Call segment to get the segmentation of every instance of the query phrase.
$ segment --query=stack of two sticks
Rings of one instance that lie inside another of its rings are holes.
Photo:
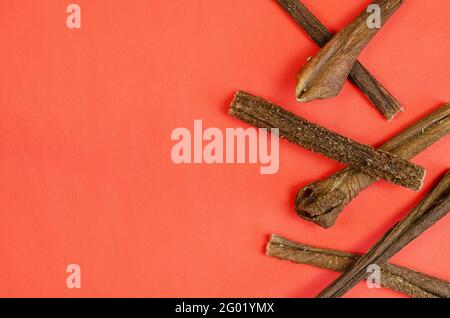
[[[230,108],[230,115],[261,128],[277,128],[280,136],[304,148],[321,154],[349,166],[326,179],[312,183],[299,191],[295,204],[297,214],[303,218],[326,228],[332,226],[343,209],[359,192],[375,182],[380,178],[414,190],[421,190],[425,176],[425,169],[406,161],[427,148],[450,132],[450,104],[445,105],[413,125],[377,149],[357,142],[301,118],[262,98],[240,91],[235,96]],[[448,170],[440,181],[410,213],[388,231],[366,254],[359,256],[339,251],[321,249],[296,243],[272,234],[267,247],[267,255],[337,271],[345,272],[317,296],[320,297],[341,297],[361,280],[367,278],[367,267],[373,263],[382,267],[381,284],[414,297],[450,297],[450,283],[406,268],[385,263],[406,245],[447,214],[450,210],[450,174]],[[380,28],[371,28],[367,22],[371,15],[369,10],[365,10],[334,37],[302,3],[297,0],[276,0],[321,48],[315,57],[310,58],[298,75],[296,99],[301,102],[334,97],[339,94],[347,78],[351,79],[389,121],[403,109],[396,100],[356,59],[371,39],[402,4],[404,0],[377,0],[369,7],[378,9],[380,14]]]

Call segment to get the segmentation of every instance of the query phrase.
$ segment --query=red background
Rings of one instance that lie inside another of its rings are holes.
[[[341,168],[339,164],[283,141],[280,145],[280,171],[274,175],[259,175],[259,165],[173,165],[170,156],[172,130],[180,126],[192,129],[193,119],[203,119],[203,127],[249,127],[226,113],[233,94],[240,88],[269,99],[302,116],[364,143],[378,145],[450,99],[450,48],[449,35],[450,2],[446,0],[415,0],[406,2],[363,52],[360,60],[402,103],[406,111],[388,123],[353,85],[347,83],[338,98],[297,105],[294,96],[295,75],[306,59],[319,49],[273,0],[151,0],[76,0],[0,1],[0,196],[0,296],[55,296],[312,297],[339,274],[266,257],[263,250],[270,233],[277,233],[302,243],[364,253],[378,237],[411,209],[449,165],[449,139],[442,140],[412,160],[428,169],[425,188],[419,193],[381,181],[366,190],[348,206],[333,228],[326,230],[296,217],[292,202],[298,189]],[[450,218],[445,218],[393,258],[394,263],[450,280],[448,230]],[[370,1],[304,0],[305,4],[334,32],[348,24]],[[346,294],[351,297],[402,297],[398,293],[384,289],[368,289],[363,282]],[[82,30],[69,30],[66,26],[66,6],[73,1],[82,8]],[[82,266],[82,289],[73,291],[66,287],[66,266],[72,262]]]

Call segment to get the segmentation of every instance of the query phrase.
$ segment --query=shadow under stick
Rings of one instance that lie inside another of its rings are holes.
[[[349,74],[349,78],[369,99],[378,110],[389,120],[393,119],[397,114],[403,110],[400,104],[370,73],[359,61],[356,61]],[[281,7],[289,14],[300,27],[302,27],[315,43],[322,47],[334,36],[299,0],[276,0]]]
[[[295,208],[298,215],[303,218],[313,222],[325,228],[331,227],[345,207],[350,202],[363,190],[378,180],[378,179],[364,173],[353,168],[348,167],[323,180],[319,180],[302,188],[297,195],[295,203]],[[450,103],[441,107],[437,110],[411,126],[398,135],[381,146],[380,149],[387,151],[401,158],[410,159],[450,133]]]
[[[318,296],[320,298],[333,298],[340,297],[357,284],[361,280],[367,277],[366,269],[369,265],[374,264],[382,265],[408,244],[446,215],[450,210],[450,169],[441,180],[413,210],[405,217],[388,231],[384,235],[370,250],[356,261],[354,265],[321,292]]]
[[[338,33],[329,41],[322,48],[314,57],[310,59],[299,73],[296,89],[296,97],[299,102],[307,102],[316,99],[321,99],[334,97],[338,95],[344,84],[359,55],[372,38],[380,29],[392,15],[402,4],[405,0],[377,0],[372,3],[380,8],[381,22],[380,28],[376,27],[369,27],[367,21],[370,14],[364,10],[357,18]]]
[[[339,272],[344,272],[354,265],[356,261],[360,258],[360,255],[353,254],[335,250],[317,248],[312,246],[297,243],[277,235],[272,234],[267,244],[266,251],[266,255],[301,264],[306,264],[321,268]],[[446,298],[450,297],[450,283],[446,281],[403,267],[388,264],[384,264],[381,268],[381,285],[408,295],[415,298]]]

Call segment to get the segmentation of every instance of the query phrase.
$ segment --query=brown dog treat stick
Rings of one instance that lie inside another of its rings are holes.
[[[367,276],[366,268],[372,264],[382,265],[409,243],[416,238],[442,218],[450,211],[450,169],[441,180],[413,210],[405,217],[388,231],[383,236],[370,250],[356,261],[354,265],[322,291],[318,296],[321,298],[333,298],[340,297]]]
[[[378,180],[378,179],[349,167],[338,172],[326,179],[317,181],[304,187],[299,192],[296,198],[295,207],[297,214],[304,219],[309,220],[323,227],[328,228],[334,224],[338,216],[349,202],[359,194],[363,190]],[[427,116],[381,146],[380,149],[391,152],[399,157],[406,159],[410,159],[450,133],[450,103],[443,106],[431,114]]]
[[[306,264],[321,268],[339,272],[344,272],[354,265],[356,261],[360,258],[360,255],[353,254],[335,250],[317,248],[312,246],[297,243],[272,233],[266,248],[266,255],[301,264]],[[450,297],[450,283],[446,281],[403,267],[388,264],[384,264],[381,268],[381,285],[388,288],[401,292],[415,298],[436,298],[441,297],[446,298]]]
[[[229,113],[235,117],[260,128],[278,128],[280,136],[306,149],[319,153],[344,164],[348,164],[358,170],[375,177],[379,177],[394,183],[417,190],[422,187],[425,172],[422,168],[383,150],[377,150],[367,145],[363,145],[299,117],[263,99],[241,91],[236,94],[230,108]]]
[[[323,47],[314,57],[310,59],[299,73],[296,89],[296,96],[298,101],[303,102],[307,102],[315,99],[319,99],[329,98],[337,96],[355,63],[358,56],[371,39],[392,15],[402,4],[405,0],[376,0],[373,4],[379,6],[381,18],[381,24],[380,28],[374,27],[369,27],[367,21],[370,14],[365,10],[352,22],[337,34],[329,41]]]
[[[351,70],[348,78],[363,92],[380,112],[389,120],[393,119],[397,113],[404,111],[400,104],[369,72],[359,61],[356,61]],[[300,0],[276,0],[279,4],[294,20],[299,26],[303,28],[312,39],[321,47],[322,47],[334,36],[304,5]]]

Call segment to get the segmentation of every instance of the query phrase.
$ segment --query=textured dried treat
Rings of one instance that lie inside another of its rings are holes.
[[[360,144],[352,140],[303,119],[263,99],[241,91],[236,94],[230,108],[230,114],[237,118],[258,127],[271,129],[278,128],[280,136],[304,148],[324,155],[341,163],[350,165],[356,169],[372,176],[381,178],[418,191],[422,186],[425,172],[422,168],[383,150],[377,150],[369,146]]]
[[[356,261],[360,258],[360,255],[353,254],[335,250],[325,249],[318,248],[294,242],[272,233],[266,248],[266,255],[302,264],[306,264],[321,268],[339,272],[344,272],[354,265]],[[381,277],[381,285],[388,288],[401,292],[415,298],[446,298],[450,297],[450,283],[446,281],[418,272],[402,267],[388,264],[384,264],[381,268],[382,272]]]
[[[335,97],[341,91],[342,87],[355,63],[358,56],[371,39],[381,28],[370,28],[367,24],[367,20],[370,15],[365,9],[357,18],[328,41],[316,55],[308,61],[298,75],[298,80],[296,88],[296,96],[298,101],[303,102],[307,102],[316,99],[321,99]],[[373,2],[380,7],[381,27],[402,4],[405,0],[377,0]]]
[[[427,195],[410,213],[383,235],[381,239],[365,254],[358,259],[348,270],[333,282],[318,295],[319,298],[333,298],[340,297],[357,284],[361,280],[367,277],[366,268],[371,264],[375,264],[382,265],[413,240],[446,215],[450,210],[450,169],[441,180]]]
[[[311,221],[325,228],[331,227],[335,222],[338,216],[349,202],[359,194],[363,190],[378,180],[372,176],[365,174],[350,167],[342,170],[338,172],[326,179],[317,181],[304,187],[299,192],[296,198],[295,206],[297,214],[303,218]],[[380,149],[391,152],[399,157],[406,159],[410,159],[427,148],[440,139],[450,133],[450,103],[443,106],[428,116],[427,116],[381,146]]]
[[[397,114],[403,110],[400,104],[369,72],[359,61],[356,61],[351,70],[348,78],[364,93],[378,110],[389,120],[393,119]],[[299,0],[276,0],[280,5],[295,21],[299,26],[303,28],[312,39],[321,47],[322,47],[334,36]]]

